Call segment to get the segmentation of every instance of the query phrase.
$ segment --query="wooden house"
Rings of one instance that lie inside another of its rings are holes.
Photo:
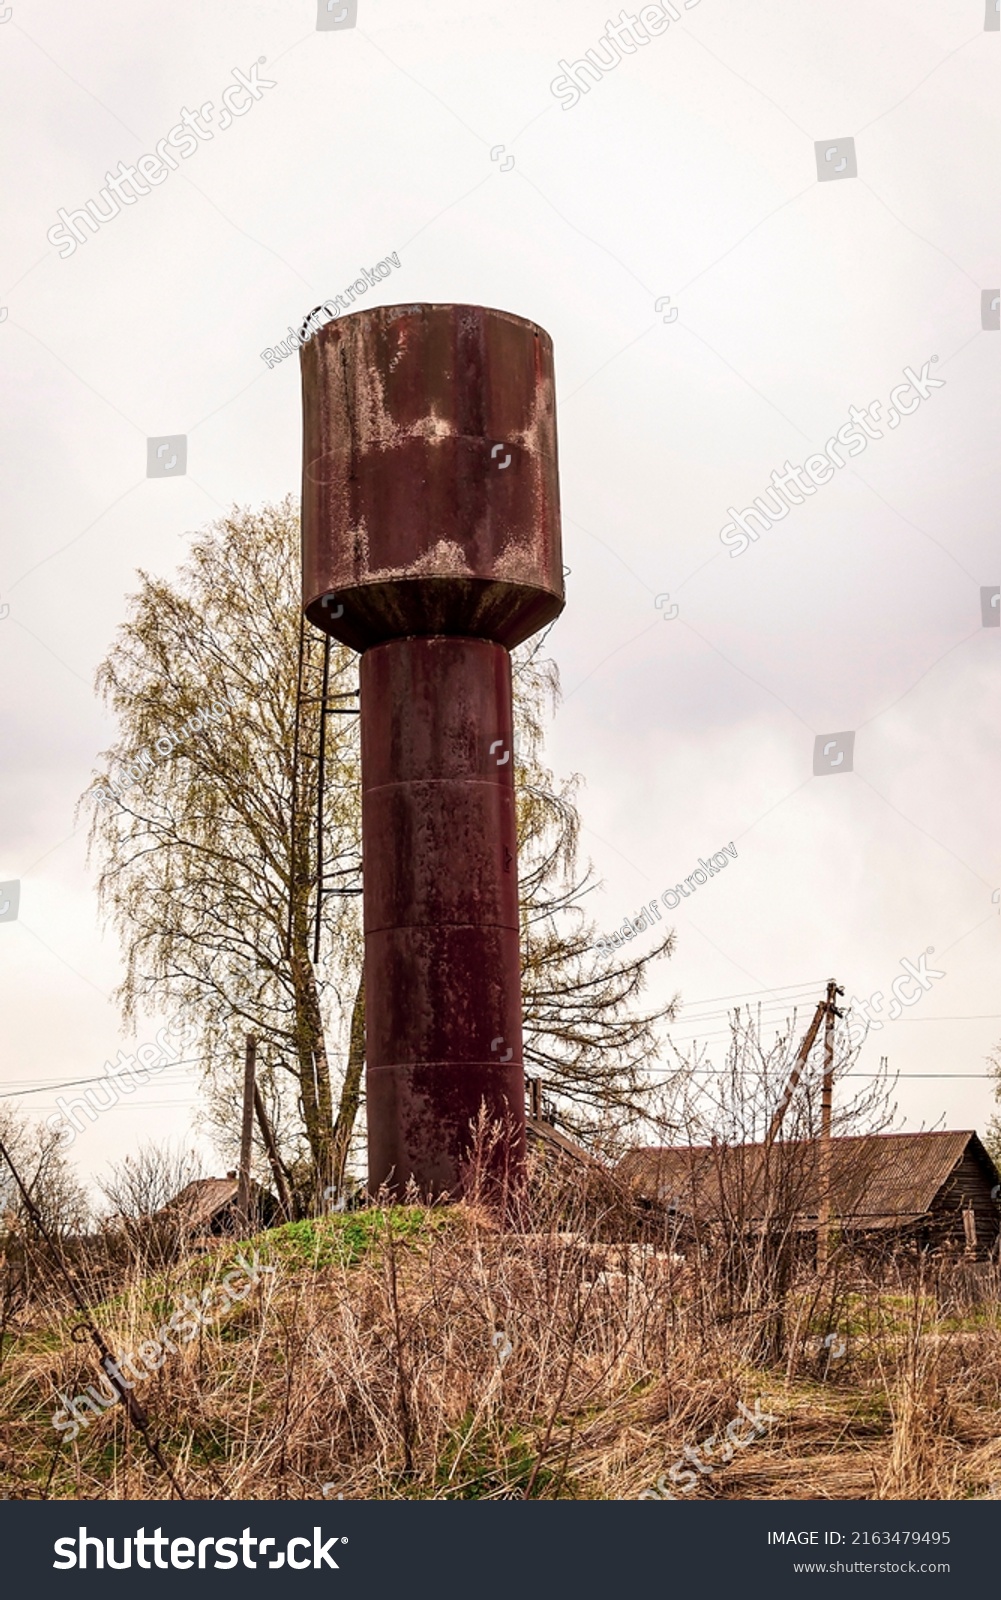
[[[829,1208],[832,1227],[845,1243],[963,1254],[981,1259],[998,1255],[1001,1185],[997,1169],[975,1131],[864,1135],[830,1140]],[[696,1230],[786,1228],[803,1234],[817,1231],[821,1189],[819,1140],[789,1140],[772,1144],[648,1147],[630,1150],[617,1165],[616,1173],[642,1202],[658,1202]]]
[[[187,1185],[156,1214],[157,1219],[189,1239],[245,1234],[246,1229],[237,1215],[239,1184],[236,1172],[231,1172],[224,1178],[211,1178],[195,1180]],[[251,1210],[255,1229],[266,1228],[280,1220],[278,1203],[268,1191],[252,1180],[251,1187]]]

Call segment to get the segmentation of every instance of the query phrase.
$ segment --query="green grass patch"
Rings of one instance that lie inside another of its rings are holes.
[[[292,1269],[318,1269],[330,1265],[355,1265],[371,1254],[382,1249],[389,1238],[405,1245],[417,1244],[440,1232],[448,1225],[449,1215],[446,1211],[404,1206],[383,1209],[379,1208],[287,1223],[260,1236],[248,1246],[240,1246],[236,1249],[257,1248],[262,1262]]]
[[[500,1434],[483,1425],[470,1436],[474,1418],[470,1411],[447,1439],[438,1460],[435,1475],[435,1488],[441,1496],[451,1499],[473,1500],[502,1495],[521,1498],[528,1485],[537,1454],[523,1432],[515,1426]],[[543,1465],[536,1474],[532,1489],[532,1498],[541,1498],[555,1477],[552,1470]]]

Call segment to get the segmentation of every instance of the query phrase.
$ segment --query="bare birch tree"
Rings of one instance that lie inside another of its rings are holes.
[[[360,901],[347,896],[324,896],[322,958],[313,960],[311,920],[315,893],[319,682],[309,649],[296,781],[293,785],[300,617],[298,513],[293,499],[255,511],[236,510],[197,536],[175,581],[140,574],[140,587],[97,680],[121,730],[92,789],[91,849],[100,857],[100,899],[122,938],[127,970],[118,994],[127,1019],[146,1006],[188,1008],[200,1024],[211,1117],[220,1129],[232,1128],[242,1033],[258,1033],[262,1078],[286,1167],[300,1193],[315,1199],[327,1183],[341,1184],[363,1092],[364,1014]],[[594,930],[583,903],[593,876],[577,867],[579,828],[574,779],[559,786],[540,760],[546,707],[558,691],[555,669],[535,648],[518,653],[515,680],[519,749],[516,773],[521,875],[527,1060],[545,1075],[571,1127],[635,1115],[644,1095],[643,1067],[657,1049],[657,1021],[671,1009],[633,1010],[650,961],[671,949],[668,936],[649,955],[616,966],[593,951]],[[357,718],[329,717],[323,857],[332,872],[346,872],[360,863],[360,779]],[[343,708],[356,705],[357,659],[351,650],[332,644],[329,689]]]

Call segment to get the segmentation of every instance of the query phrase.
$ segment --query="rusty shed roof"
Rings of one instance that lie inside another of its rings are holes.
[[[738,1218],[759,1221],[769,1200],[772,1209],[811,1217],[817,1214],[817,1141],[780,1141],[767,1150],[764,1144],[635,1148],[621,1159],[616,1171],[638,1194],[710,1219]],[[926,1215],[942,1187],[972,1142],[989,1167],[990,1163],[976,1134],[970,1130],[845,1137],[831,1140],[831,1208],[837,1216],[866,1228],[895,1227]]]

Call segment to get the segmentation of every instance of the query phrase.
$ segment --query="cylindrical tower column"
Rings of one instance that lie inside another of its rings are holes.
[[[507,1128],[503,1160],[518,1166],[525,1140],[510,648],[557,616],[563,604],[551,342],[543,329],[505,313],[465,305],[376,308],[329,324],[304,347],[303,604],[310,619],[362,653],[361,691],[367,1094],[370,1189],[386,1182],[399,1191],[413,1178],[424,1194],[459,1193],[463,1162],[480,1109]]]
[[[371,1174],[410,1172],[436,1193],[456,1186],[456,1156],[469,1141],[469,1125],[484,1102],[491,1118],[505,1118],[511,1129],[510,1157],[519,1162],[524,1134],[519,932],[513,775],[510,657],[503,645],[477,638],[438,635],[393,641],[369,648],[361,662],[363,821],[366,993],[381,997],[369,1012],[366,1039]]]

